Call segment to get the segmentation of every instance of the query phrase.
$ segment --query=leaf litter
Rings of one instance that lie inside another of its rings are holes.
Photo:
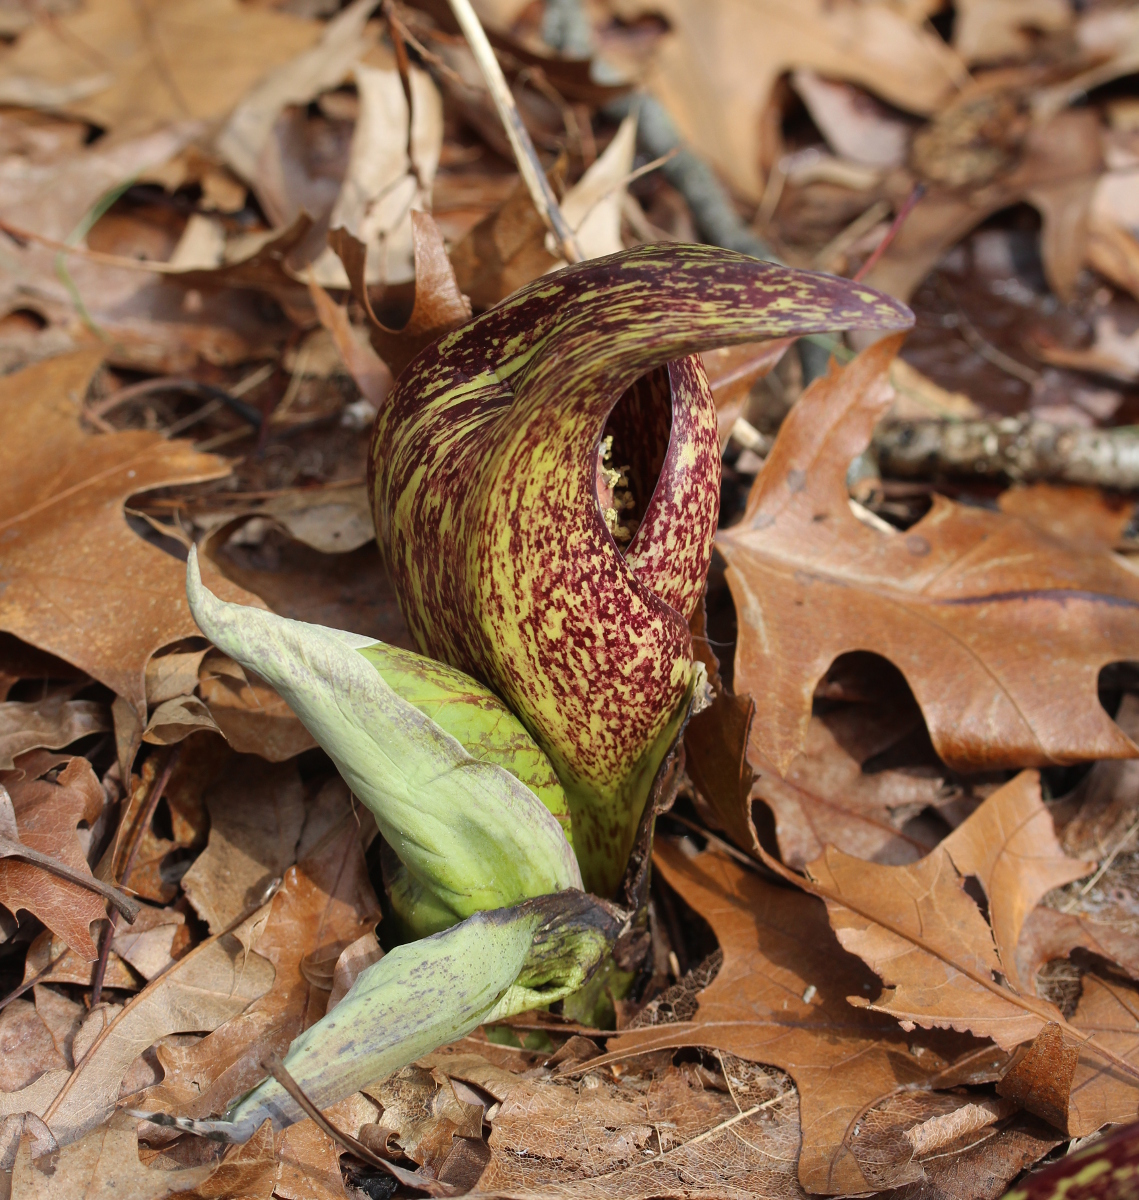
[[[370,1150],[452,1188],[494,1196],[998,1196],[1026,1170],[1105,1127],[1139,1119],[1139,802],[1134,493],[925,469],[895,479],[876,439],[1022,415],[1119,439],[1136,420],[1135,341],[1139,328],[1138,26],[1130,6],[1062,0],[780,5],[767,0],[486,3],[479,7],[566,218],[589,257],[650,241],[750,239],[789,263],[854,275],[914,305],[910,337],[837,345],[828,371],[810,349],[780,341],[708,354],[725,469],[718,553],[695,632],[713,684],[713,705],[691,722],[679,802],[659,823],[644,958],[602,1031],[552,1011],[477,1032],[337,1104],[327,1115]],[[282,698],[203,639],[185,607],[182,561],[195,541],[212,591],[293,617],[413,645],[373,541],[366,486],[368,428],[397,375],[421,347],[560,264],[471,56],[442,4],[167,0],[146,10],[87,0],[27,20],[4,9],[0,58],[0,430],[0,770],[16,839],[74,872],[133,892],[142,912],[111,929],[103,897],[28,860],[0,858],[1,1169],[11,1196],[390,1197],[393,1184],[308,1120],[229,1149],[132,1117],[128,1109],[210,1117],[263,1075],[263,1061],[335,1006],[360,971],[396,944],[386,913],[391,851]],[[888,227],[919,183],[924,192],[896,231]]]

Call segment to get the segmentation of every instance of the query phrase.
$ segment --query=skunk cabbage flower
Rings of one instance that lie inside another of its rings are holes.
[[[424,350],[403,373],[375,424],[369,476],[377,535],[409,626],[422,651],[488,683],[518,715],[552,761],[570,804],[575,850],[588,889],[612,896],[622,875],[654,774],[683,718],[696,678],[688,621],[699,601],[710,562],[719,506],[720,462],[714,402],[697,351],[737,342],[854,327],[891,331],[913,322],[906,306],[849,280],[781,267],[708,246],[647,246],[571,267],[535,282]],[[637,527],[624,548],[614,537],[623,522],[606,485],[624,474]],[[599,460],[607,428],[614,441],[612,473]]]

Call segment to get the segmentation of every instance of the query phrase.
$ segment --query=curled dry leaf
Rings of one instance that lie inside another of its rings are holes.
[[[609,1054],[590,1063],[591,1069],[653,1050],[685,1046],[710,1047],[786,1069],[799,1088],[802,1141],[797,1177],[806,1191],[830,1194],[870,1190],[891,1185],[890,1172],[861,1158],[849,1134],[863,1114],[899,1089],[928,1086],[945,1064],[945,1044],[926,1034],[906,1036],[892,1020],[847,1004],[847,995],[869,995],[874,978],[830,938],[823,906],[812,898],[773,884],[720,855],[708,851],[692,861],[666,843],[658,846],[654,861],[662,877],[709,921],[724,951],[723,967],[701,995],[694,1020],[625,1032],[609,1042]],[[890,1166],[899,1183],[910,1178],[911,1148]]]
[[[14,771],[0,773],[0,780],[10,793],[21,843],[90,878],[86,856],[76,831],[80,821],[92,825],[102,812],[107,798],[87,759],[56,756],[44,751],[32,751],[20,757]],[[99,895],[32,864],[7,858],[0,860],[0,902],[16,914],[22,908],[36,915],[79,956],[88,961],[96,959],[97,950],[90,933],[90,924],[106,917],[105,900]],[[58,767],[64,768],[53,780],[44,777]]]
[[[75,689],[71,688],[35,702],[0,702],[0,772],[14,767],[14,757],[30,750],[39,748],[58,749],[67,746],[88,734],[104,732],[111,728],[110,715],[106,705],[94,701],[69,699]]]
[[[888,368],[900,340],[886,338],[811,386],[787,418],[748,499],[743,521],[717,535],[740,621],[734,688],[751,696],[767,717],[752,733],[751,750],[781,774],[787,771],[806,737],[814,688],[835,658],[846,651],[869,650],[882,654],[902,671],[925,716],[935,748],[948,765],[966,770],[1134,757],[1137,748],[1097,703],[1099,670],[1110,662],[1139,657],[1139,580],[1108,552],[1058,542],[1015,518],[935,498],[932,510],[906,532],[887,533],[859,521],[850,510],[845,479],[848,464],[867,444],[875,422],[891,401]],[[1032,648],[1047,643],[1051,653],[1043,660]]]
[[[231,469],[222,458],[196,452],[185,442],[164,439],[159,432],[137,431],[91,436],[80,425],[81,404],[101,354],[85,350],[27,368],[0,381],[0,406],[6,431],[0,451],[0,535],[6,539],[0,574],[0,628],[81,668],[123,698],[137,723],[134,739],[140,739],[146,716],[144,673],[148,660],[160,647],[198,633],[186,603],[182,564],[133,533],[124,514],[123,503],[132,493],[162,486],[221,478]],[[215,579],[227,595],[261,603],[222,579]]]
[[[335,228],[329,234],[329,243],[343,263],[354,296],[369,316],[372,345],[396,378],[419,351],[470,317],[470,304],[459,288],[438,227],[429,214],[413,211],[411,217],[415,288],[413,305],[408,319],[398,330],[389,328],[373,310],[366,280],[367,246],[344,228]]]

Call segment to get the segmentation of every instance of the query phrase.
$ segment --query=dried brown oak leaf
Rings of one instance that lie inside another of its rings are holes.
[[[115,1108],[124,1078],[137,1057],[159,1040],[173,1033],[212,1031],[270,990],[275,973],[271,962],[246,947],[250,929],[265,920],[266,908],[262,908],[233,933],[203,941],[122,1007],[93,1009],[75,1041],[76,1069],[56,1083],[50,1103],[36,1109],[62,1146],[74,1141],[108,1120]],[[21,1110],[33,1107],[25,1102]]]
[[[990,1038],[1006,1050],[1033,1039],[1051,1019],[1064,1024],[1059,1012],[1019,982],[1015,951],[1027,915],[1045,893],[1087,873],[1093,865],[1068,858],[1059,845],[1034,772],[1024,772],[994,794],[928,856],[908,866],[889,866],[859,860],[830,847],[806,869],[826,900],[831,923],[843,947],[862,958],[881,977],[886,989],[873,1005],[866,997],[852,997],[851,1003],[889,1013],[909,1025],[949,1027]],[[989,903],[989,921],[963,885],[970,875],[978,880]]]
[[[89,762],[82,757],[68,758],[37,749],[19,757],[14,770],[0,773],[0,782],[10,793],[21,843],[89,876],[90,869],[76,830],[80,822],[92,823],[101,813],[106,802],[104,792]],[[97,957],[97,948],[90,934],[90,924],[106,917],[106,901],[99,895],[30,863],[0,858],[0,902],[14,913],[23,908],[40,919],[77,954],[89,962]],[[53,779],[45,778],[54,768],[64,768]]]
[[[145,1166],[139,1158],[135,1119],[120,1113],[107,1125],[90,1133],[82,1139],[40,1159],[32,1159],[32,1138],[24,1135],[17,1152],[11,1180],[11,1200],[157,1200],[190,1190],[206,1183],[218,1168],[215,1163],[173,1171]]]
[[[959,58],[933,33],[886,4],[835,5],[822,0],[801,0],[794,4],[764,0],[724,0],[713,7],[699,0],[622,0],[612,6],[622,18],[663,15],[670,28],[654,61],[646,86],[667,108],[683,136],[717,167],[735,189],[750,200],[759,201],[764,185],[759,173],[761,120],[778,78],[793,67],[809,67],[828,77],[852,81],[905,110],[925,114],[937,110],[952,92],[963,71]]]
[[[850,510],[845,479],[848,465],[867,445],[875,422],[892,401],[888,370],[901,338],[880,340],[848,365],[815,382],[792,409],[749,496],[743,521],[717,535],[740,624],[734,687],[751,695],[765,719],[751,731],[750,750],[784,776],[805,741],[815,686],[838,655],[860,649],[882,654],[901,670],[923,711],[936,750],[947,765],[964,770],[1136,757],[1137,749],[1097,702],[1098,672],[1109,662],[1139,658],[1139,577],[1103,550],[1071,547],[1010,516],[935,498],[931,511],[906,532],[887,533],[859,521]]]
[[[798,1177],[806,1191],[829,1194],[870,1191],[890,1184],[882,1162],[864,1168],[850,1142],[854,1126],[866,1111],[899,1089],[929,1082],[946,1063],[938,1049],[943,1044],[926,1033],[906,1036],[891,1019],[847,1004],[847,995],[869,995],[874,979],[855,958],[839,949],[827,925],[824,908],[813,898],[770,883],[723,856],[708,851],[691,861],[665,842],[658,845],[653,861],[664,880],[710,922],[724,952],[723,967],[701,995],[694,1020],[626,1032],[609,1042],[609,1054],[588,1064],[593,1070],[609,1061],[668,1047],[703,1046],[781,1067],[791,1075],[799,1089],[802,1138]],[[897,1182],[913,1179],[909,1152],[894,1164]]]
[[[830,844],[861,859],[894,864],[912,862],[932,850],[940,834],[932,828],[904,828],[908,820],[926,808],[947,805],[950,816],[976,802],[962,789],[954,791],[938,773],[897,770],[863,771],[863,764],[920,729],[922,719],[913,704],[905,705],[850,704],[810,720],[803,754],[795,758],[785,778],[762,767],[756,770],[751,797],[763,800],[773,811],[782,861],[798,870]]]
[[[115,691],[135,711],[140,731],[147,721],[144,674],[148,660],[160,647],[199,633],[185,600],[185,570],[180,561],[142,540],[128,525],[123,506],[129,495],[154,488],[223,478],[231,469],[223,458],[194,451],[188,442],[164,439],[157,431],[134,431],[92,436],[79,424],[82,401],[101,356],[97,351],[80,351],[37,364],[0,380],[0,606],[0,628],[75,665]],[[210,587],[219,586],[228,598],[263,604],[215,573]]]

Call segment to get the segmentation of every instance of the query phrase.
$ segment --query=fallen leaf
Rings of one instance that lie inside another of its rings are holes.
[[[870,166],[888,168],[900,166],[905,161],[911,130],[910,125],[855,86],[822,77],[810,69],[798,69],[791,74],[791,83],[830,146],[840,157]]]
[[[501,205],[476,224],[452,250],[451,259],[458,285],[478,311],[488,308],[524,285],[563,264],[552,248],[552,239],[524,181],[520,179]],[[620,234],[621,208],[636,149],[636,115],[625,118],[604,152],[560,199],[560,208],[586,258],[595,258],[624,249]],[[561,192],[561,172],[559,163],[550,171],[550,183]],[[731,353],[723,350],[711,352],[713,356]]]
[[[875,421],[891,401],[887,374],[897,337],[873,345],[844,369],[815,382],[792,409],[750,493],[744,520],[717,535],[741,625],[733,687],[751,695],[766,719],[752,731],[751,749],[781,774],[788,770],[808,731],[814,687],[833,661],[846,651],[867,650],[883,655],[902,671],[922,710],[936,751],[951,768],[965,770],[1134,757],[1136,746],[1107,715],[1095,697],[1099,671],[1108,663],[1139,656],[1139,640],[1131,615],[1139,600],[1134,573],[1108,553],[1059,543],[1013,517],[957,505],[937,495],[929,513],[905,532],[888,533],[859,521],[850,510],[845,479],[848,463],[866,446]],[[1031,650],[1042,638],[1051,649],[1046,665]]]
[[[378,921],[380,912],[368,878],[357,823],[349,806],[346,786],[338,779],[327,785],[311,809],[302,837],[297,865],[290,868],[273,900],[255,948],[275,969],[272,988],[241,1014],[189,1049],[160,1048],[157,1055],[165,1071],[165,1080],[147,1095],[147,1108],[197,1117],[225,1109],[226,1103],[265,1076],[261,1060],[270,1049],[282,1053],[294,1037],[325,1014],[328,993],[313,987],[302,971],[302,959],[316,949],[348,946]]]
[[[173,952],[176,940],[185,928],[185,915],[175,909],[160,909],[144,906],[133,925],[117,929],[111,943],[113,952],[136,969],[145,980],[149,981],[166,969],[174,960]]]
[[[199,677],[199,689],[213,719],[233,751],[243,754],[255,754],[271,762],[285,762],[316,745],[315,741],[284,701],[273,689],[259,680],[250,680],[241,667],[219,651],[212,650],[202,662]]]
[[[559,260],[545,247],[546,226],[534,205],[526,183],[520,177],[510,192],[498,206],[474,225],[452,250],[451,259],[458,289],[467,296],[475,310],[485,310],[557,265]],[[557,183],[559,171],[557,166],[549,173],[552,183]]]
[[[955,54],[931,31],[923,30],[886,4],[829,5],[820,0],[808,0],[792,5],[772,0],[728,0],[711,8],[694,0],[666,0],[648,5],[642,0],[629,0],[611,5],[617,14],[629,20],[652,12],[662,14],[671,29],[659,48],[646,82],[649,90],[665,105],[686,141],[699,149],[741,195],[756,203],[763,192],[759,147],[761,120],[775,83],[786,70],[809,67],[828,77],[857,83],[903,110],[925,114],[935,111],[951,92],[963,69]]]
[[[931,830],[906,830],[906,822],[927,807],[937,808],[953,799],[971,807],[963,788],[950,788],[943,777],[929,772],[911,772],[895,769],[865,773],[862,765],[922,728],[919,713],[904,708],[853,704],[810,720],[803,751],[793,762],[784,778],[761,766],[756,769],[751,795],[766,802],[773,811],[781,859],[797,870],[821,853],[828,843],[858,858],[892,864],[911,862],[933,849],[939,835]]]
[[[39,748],[58,749],[67,746],[88,734],[105,732],[111,728],[110,715],[105,704],[87,700],[74,700],[67,698],[74,692],[73,688],[34,702],[0,702],[0,771],[13,768],[15,757],[27,751]]]
[[[213,1165],[170,1171],[146,1167],[138,1159],[137,1121],[124,1114],[117,1114],[106,1126],[92,1131],[81,1139],[62,1146],[57,1155],[35,1161],[32,1156],[32,1140],[27,1136],[21,1139],[12,1174],[12,1200],[156,1200],[187,1191],[205,1183],[217,1168]]]
[[[1062,112],[1047,122],[1027,123],[1022,141],[1007,147],[989,139],[1010,136],[1020,111],[1014,97],[980,87],[963,93],[924,130],[915,146],[937,175],[890,245],[865,277],[865,282],[901,299],[907,298],[947,251],[991,214],[1023,200],[1037,208],[1042,218],[1041,253],[1049,283],[1060,296],[1070,296],[1090,250],[1088,236],[1093,199],[1102,169],[1100,116],[1090,109]]]
[[[122,504],[130,494],[156,487],[224,477],[230,469],[223,459],[193,451],[188,443],[164,439],[160,433],[139,431],[93,436],[82,431],[79,420],[83,397],[101,355],[86,351],[53,359],[7,377],[0,385],[5,434],[0,456],[0,530],[7,543],[0,573],[0,627],[78,666],[121,696],[137,717],[140,738],[146,715],[144,672],[147,662],[158,648],[199,633],[186,604],[182,563],[141,539],[127,523]],[[223,582],[229,593],[251,597]]]
[[[104,854],[99,870],[109,877],[120,879],[128,856],[136,843],[135,859],[129,882],[132,890],[145,899],[163,904],[170,903],[178,894],[178,884],[164,872],[164,865],[175,851],[199,850],[206,844],[208,816],[203,798],[204,793],[229,765],[234,755],[221,739],[202,735],[191,740],[180,755],[168,781],[161,806],[169,812],[171,837],[160,836],[155,829],[155,820],[140,830],[137,824],[145,810],[150,791],[164,762],[163,756],[150,755],[143,764],[140,774],[132,776],[130,793],[112,844]]]
[[[90,868],[75,828],[81,821],[92,825],[107,803],[105,794],[87,759],[52,755],[45,751],[32,751],[18,758],[15,770],[0,774],[0,780],[10,793],[21,842],[89,877]],[[106,904],[101,896],[30,863],[0,858],[0,901],[14,913],[23,908],[44,921],[81,959],[95,960],[98,951],[90,934],[90,924],[106,918]],[[43,777],[62,765],[63,769],[53,781]]]
[[[230,0],[162,0],[142,12],[121,0],[102,0],[56,18],[50,27],[38,23],[28,29],[4,61],[7,75],[56,87],[82,80],[100,81],[102,86],[65,104],[70,113],[123,137],[147,131],[170,121],[192,118],[206,120],[224,117],[268,69],[289,60],[315,42],[320,33],[320,24],[266,8],[246,8]]]
[[[158,1040],[172,1033],[211,1031],[242,1010],[272,987],[275,969],[265,957],[247,950],[235,932],[201,943],[120,1009],[103,1017],[94,1009],[75,1041],[76,1069],[64,1078],[41,1115],[61,1145],[66,1145],[106,1122],[114,1109],[122,1080],[135,1058]],[[259,913],[245,924],[252,925],[265,914]]]
[[[305,1119],[287,1127],[278,1137],[278,1173],[274,1193],[285,1200],[346,1200],[347,1194],[341,1172],[340,1159],[344,1149],[309,1119]],[[324,1111],[327,1118],[334,1126],[358,1138],[361,1128],[376,1119],[377,1111],[375,1103],[358,1092]]]
[[[1009,62],[1030,57],[1036,46],[1039,35],[1061,33],[1073,29],[1075,14],[1067,0],[958,0],[957,15],[953,32],[953,47],[967,64]]]
[[[494,1047],[484,1046],[484,1055],[471,1053],[469,1041],[430,1055],[420,1063],[449,1078],[458,1093],[461,1082],[473,1085],[469,1095],[490,1095],[497,1103],[488,1109],[490,1160],[477,1182],[479,1192],[509,1196],[548,1194],[583,1200],[645,1200],[666,1195],[705,1197],[765,1197],[771,1200],[803,1200],[796,1173],[799,1124],[795,1091],[786,1075],[725,1053],[718,1054],[718,1073],[690,1062],[674,1066],[670,1050],[623,1062],[613,1074],[604,1069],[581,1076],[572,1062],[534,1062],[536,1055],[510,1055],[511,1071],[489,1061]]]
[[[9,1003],[0,1014],[0,1092],[15,1092],[31,1083],[46,1071],[63,1069],[68,1065],[34,1003],[24,999],[18,999]]]
[[[1133,1066],[1139,1065],[1139,991],[1119,981],[1088,974],[1083,977],[1080,1001],[1071,1019],[1072,1026],[1094,1039],[1080,1048],[1069,1097],[1066,1132],[1073,1137],[1086,1137],[1106,1124],[1132,1122],[1139,1118],[1139,1083],[1134,1076],[1105,1061],[1103,1056],[1095,1053],[1097,1047],[1110,1051]]]
[[[337,957],[334,965],[326,1012],[330,1012],[348,992],[358,976],[370,965],[382,958],[383,952],[374,931],[369,931],[344,948]]]
[[[891,1014],[906,1025],[940,1026],[991,1038],[1004,1050],[1033,1039],[1050,1020],[1065,1024],[1057,1009],[1037,999],[1017,974],[1016,948],[1026,916],[1047,891],[1087,874],[1093,865],[1069,859],[1059,845],[1034,772],[1024,772],[994,794],[930,854],[912,865],[886,866],[857,860],[830,847],[806,869],[827,900],[828,914],[841,944],[878,972],[886,988],[875,1002],[856,996],[850,1002]],[[988,900],[988,921],[962,884],[969,875],[977,878]]]
[[[358,64],[354,72],[360,104],[346,175],[329,219],[331,228],[344,230],[364,246],[363,278],[365,283],[401,284],[416,278],[411,212],[429,212],[431,191],[443,141],[443,101],[429,74],[414,67],[410,73],[411,100],[410,137],[408,106],[399,72]],[[327,249],[308,270],[307,277],[323,287],[348,288],[349,276],[333,249]]]
[[[374,40],[366,31],[366,24],[375,6],[371,0],[356,0],[328,22],[319,41],[265,74],[245,93],[228,118],[215,143],[218,152],[237,173],[260,191],[262,157],[277,119],[288,105],[307,105],[322,92],[337,87],[348,77],[355,62],[368,51]],[[281,215],[268,204],[266,208],[279,224],[288,224],[296,214]]]
[[[267,1200],[273,1194],[278,1166],[273,1128],[267,1120],[246,1143],[228,1147],[208,1178],[186,1195],[186,1200]]]
[[[399,329],[389,328],[373,309],[367,286],[367,246],[346,229],[333,228],[329,236],[329,244],[342,261],[353,295],[369,317],[372,345],[396,378],[419,351],[468,319],[471,314],[470,303],[461,291],[437,225],[428,214],[411,210],[411,226],[414,267],[414,299],[407,321]]]
[[[852,957],[843,953],[829,937],[823,907],[814,899],[772,884],[710,850],[691,860],[666,843],[660,843],[653,858],[659,873],[712,927],[724,951],[724,963],[712,983],[701,992],[694,1020],[626,1032],[610,1040],[607,1055],[590,1063],[591,1068],[653,1050],[689,1046],[714,1047],[753,1061],[771,1063],[789,1072],[799,1090],[802,1142],[797,1176],[806,1191],[830,1194],[873,1190],[890,1185],[890,1171],[906,1178],[913,1147],[903,1160],[886,1165],[860,1161],[848,1138],[859,1116],[901,1088],[917,1088],[933,1079],[946,1062],[931,1042],[903,1034],[891,1020],[847,1004],[846,996],[869,993],[873,977]]]
[[[1132,519],[1134,505],[1121,496],[1096,488],[1040,483],[1008,489],[999,496],[998,503],[1001,511],[1021,519],[1050,535],[1085,548],[1096,546],[1109,550],[1117,549],[1124,540],[1124,533]]]
[[[1139,381],[1139,330],[1126,335],[1120,330],[1113,315],[1103,314],[1096,317],[1094,325],[1094,340],[1088,348],[1072,349],[1040,343],[1031,347],[1039,358],[1054,365],[1089,371],[1121,381],[1133,383]]]
[[[76,984],[89,989],[92,985],[96,963],[82,959],[70,950],[66,943],[47,929],[29,945],[25,962],[23,983],[28,983],[34,977],[43,983]],[[134,992],[142,986],[141,977],[115,953],[111,952],[108,957],[104,978],[104,987]]]
[[[193,693],[197,687],[199,667],[209,648],[188,651],[174,651],[156,655],[147,662],[145,677],[146,698],[148,706],[157,706],[169,700]]]
[[[1112,925],[1075,912],[1065,912],[1040,904],[1029,914],[1023,927],[1016,951],[1016,972],[1024,984],[1038,991],[1036,977],[1041,968],[1050,961],[1067,958],[1075,949],[1088,951],[1116,964],[1133,978],[1139,979],[1139,938]]]
[[[347,553],[371,542],[375,535],[372,516],[365,483],[317,489],[310,488],[283,492],[257,508],[254,514],[270,520],[282,527],[292,538],[313,549],[326,554]]]
[[[211,822],[208,844],[181,880],[182,889],[213,935],[221,932],[264,893],[268,884],[291,866],[304,819],[303,789],[294,764],[269,765],[256,756],[243,756],[231,762],[223,778],[205,794]]]

